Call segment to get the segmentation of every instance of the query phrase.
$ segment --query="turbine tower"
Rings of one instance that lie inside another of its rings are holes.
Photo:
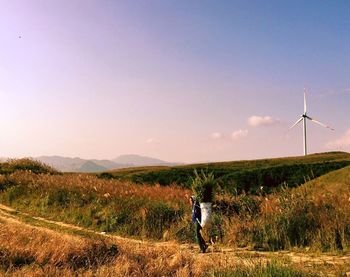
[[[302,121],[303,121],[303,143],[304,155],[307,155],[307,126],[306,128],[307,119],[326,128],[328,128],[334,131],[334,129],[327,125],[322,123],[319,121],[308,116],[307,114],[306,95],[306,89],[304,89],[304,112],[301,116],[289,129],[291,129],[295,126]]]

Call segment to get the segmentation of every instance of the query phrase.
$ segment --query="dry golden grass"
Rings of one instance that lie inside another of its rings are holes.
[[[154,244],[131,241],[122,239],[91,239],[60,233],[40,227],[33,227],[11,218],[0,216],[0,273],[16,276],[71,276],[75,274],[87,276],[200,276],[206,268],[215,264],[199,262],[194,267],[194,259],[191,252],[181,250],[178,244]]]
[[[243,264],[243,260],[236,257],[230,259],[225,253],[214,253],[206,255],[198,254],[196,249],[189,248],[183,249],[178,243],[150,243],[118,238],[92,239],[61,233],[40,227],[33,227],[8,217],[0,216],[0,273],[16,276],[71,276],[77,274],[84,276],[201,276],[206,272],[216,268],[224,270]],[[111,245],[116,245],[117,251],[111,252]]]
[[[126,181],[100,179],[92,175],[82,174],[69,174],[59,175],[35,174],[30,172],[18,171],[11,174],[8,178],[19,184],[23,184],[31,186],[32,188],[41,190],[60,189],[78,190],[80,192],[88,194],[92,192],[98,195],[106,198],[115,196],[147,199],[169,203],[182,202],[187,201],[188,196],[191,195],[191,191],[176,186],[144,185],[133,184],[133,183]]]
[[[230,216],[223,216],[221,226],[224,231],[224,243],[235,247],[248,247],[269,250],[293,249],[295,247],[299,247],[321,252],[338,251],[350,251],[350,245],[350,170],[350,166],[322,176],[297,188],[290,189],[286,188],[281,191],[265,196],[240,195],[232,196],[225,195],[219,198],[221,202],[226,204],[222,206],[222,213]]]
[[[349,250],[350,246],[349,238],[350,212],[349,204],[350,194],[350,166],[315,180],[296,189],[290,189],[266,196],[239,195],[235,196],[222,195],[217,197],[219,203],[228,203],[228,209],[237,208],[238,212],[229,211],[227,215],[224,209],[220,208],[220,227],[224,234],[222,242],[228,245],[238,247],[255,247],[273,250],[289,249],[295,246],[300,247],[310,247],[318,251]],[[170,187],[139,185],[124,181],[112,180],[103,180],[93,176],[84,174],[59,175],[39,174],[20,171],[14,173],[7,177],[15,182],[29,188],[35,194],[44,196],[52,190],[62,190],[77,191],[84,196],[92,193],[105,201],[106,205],[117,199],[127,199],[127,204],[136,198],[167,203],[176,210],[180,207],[184,213],[159,232],[153,228],[157,224],[149,224],[151,231],[147,233],[158,239],[186,238],[182,241],[187,241],[194,236],[188,227],[190,208],[186,202],[187,197],[191,192],[175,186]],[[130,206],[135,216],[128,221],[134,220],[136,223],[152,221],[160,217],[158,209],[150,220],[145,217],[148,211],[145,205],[141,204],[140,206]],[[138,235],[143,237],[144,226],[140,223],[133,230],[132,235]],[[107,219],[112,216],[117,217],[111,213],[119,211],[113,205],[110,215],[104,210]],[[71,217],[67,216],[63,220],[76,224],[77,222],[69,221]],[[22,201],[28,201],[29,196]],[[92,217],[87,213],[86,218]],[[61,212],[60,208],[54,211]],[[91,203],[88,197],[87,203]]]
[[[210,251],[206,254],[199,254],[197,246],[189,245],[181,245],[175,242],[159,243],[144,242],[115,237],[89,238],[62,233],[63,231],[50,230],[43,227],[34,227],[22,222],[15,218],[12,218],[3,211],[0,217],[0,275],[13,276],[151,276],[202,276],[214,270],[218,272],[236,271],[249,272],[255,268],[263,272],[264,266],[277,257],[272,254],[254,252],[232,249],[225,249],[214,252]],[[305,256],[302,265],[298,256],[294,263],[293,268],[302,272],[303,266],[322,261]],[[279,257],[279,269],[291,264],[289,255],[288,258]],[[331,266],[325,264],[329,271]]]
[[[27,171],[18,171],[0,178],[0,200],[8,205],[35,215],[58,220],[107,232],[115,232],[125,236],[147,237],[154,239],[161,239],[171,226],[182,220],[185,213],[189,213],[188,198],[191,192],[176,186],[140,185],[125,181],[100,179],[95,176],[84,174],[65,174],[59,175],[37,174]]]
[[[0,273],[9,272],[15,276],[70,276],[77,274],[88,276],[201,276],[212,269],[231,270],[243,265],[254,266],[257,262],[263,263],[270,259],[259,255],[248,258],[241,258],[234,253],[219,252],[202,255],[197,253],[197,249],[185,248],[176,243],[143,243],[126,239],[94,239],[64,234],[42,228],[32,227],[8,218],[0,217]],[[302,239],[297,246],[309,246],[327,251],[337,249],[349,250],[350,202],[350,167],[326,176],[297,189],[287,190],[267,196],[219,196],[218,201],[230,203],[239,209],[239,213],[229,216],[222,209],[222,227],[225,233],[225,244],[237,246],[269,245],[274,249],[292,249],[295,239],[301,239],[293,235],[299,232]],[[27,187],[41,197],[52,190],[64,189],[83,194],[93,194],[98,196],[98,200],[112,198],[123,198],[128,199],[137,198],[168,203],[173,206],[185,201],[190,191],[174,186],[169,187],[138,185],[123,181],[99,179],[91,175],[81,174],[52,175],[46,174],[34,174],[28,171],[19,171],[5,177],[0,175],[0,184],[12,181],[17,184],[18,192],[22,196],[22,188]],[[180,224],[190,224],[188,216],[189,207]],[[113,244],[117,245],[117,253],[111,248]],[[24,200],[28,201],[28,195],[24,195]],[[298,229],[293,233],[295,225]],[[58,206],[57,211],[63,210]]]
[[[94,240],[55,232],[51,230],[35,227],[31,227],[16,220],[9,218],[0,217],[2,220],[0,224],[0,266],[3,270],[7,270],[11,271],[18,268],[25,268],[30,265],[49,269],[53,266],[59,269],[67,269],[76,270],[96,267],[111,262],[117,253],[117,248],[103,240]]]

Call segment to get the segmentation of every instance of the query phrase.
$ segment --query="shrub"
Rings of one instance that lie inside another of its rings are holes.
[[[164,203],[151,203],[147,208],[145,219],[145,229],[147,237],[162,238],[164,231],[170,228],[170,226],[178,220],[183,214],[182,210],[177,211],[173,208],[169,206]]]
[[[27,192],[26,188],[22,185],[16,185],[18,186],[13,186],[8,189],[7,192],[6,197],[7,202],[11,204],[14,201],[21,197],[25,196],[27,193]]]
[[[4,163],[0,163],[0,174],[10,174],[16,171],[28,171],[32,172],[36,174],[44,173],[45,174],[58,174],[58,171],[52,167],[39,161],[28,158],[25,158],[21,159],[13,159],[8,161]]]
[[[0,192],[5,190],[16,185],[16,183],[10,178],[8,178],[8,175],[0,175]]]
[[[70,191],[69,191],[66,189],[57,189],[59,190],[55,190],[49,193],[47,203],[48,206],[55,205],[63,208],[69,206],[71,200]]]
[[[98,174],[97,177],[103,179],[113,179],[113,175],[111,173],[107,172],[105,172]]]

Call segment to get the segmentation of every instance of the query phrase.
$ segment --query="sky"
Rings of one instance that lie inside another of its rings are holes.
[[[140,154],[174,162],[203,162],[294,156],[303,155],[302,124],[287,130],[303,114],[303,89],[307,89],[308,115],[333,127],[333,131],[308,122],[308,143],[309,153],[332,151],[350,151],[350,127],[349,114],[350,92],[350,1],[298,0],[273,1],[153,0],[149,1],[69,0],[0,0],[0,157],[16,157],[50,155],[87,158],[111,159],[123,154]]]

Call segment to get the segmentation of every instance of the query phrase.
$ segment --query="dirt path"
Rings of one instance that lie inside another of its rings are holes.
[[[51,229],[44,224],[48,224],[62,228],[63,233],[64,229],[74,231],[73,230],[105,237],[111,239],[117,243],[120,242],[127,243],[136,247],[140,245],[148,247],[174,247],[175,244],[180,250],[190,254],[196,259],[218,260],[229,259],[236,259],[237,263],[250,264],[265,262],[277,259],[286,261],[286,263],[298,265],[307,268],[313,268],[318,267],[324,269],[320,271],[322,276],[336,276],[340,269],[347,275],[344,276],[350,276],[350,255],[337,255],[301,252],[285,251],[268,252],[218,246],[211,246],[207,254],[199,254],[198,246],[194,244],[179,244],[175,242],[154,242],[122,237],[120,236],[98,232],[92,230],[66,223],[51,220],[40,217],[31,216],[30,214],[18,211],[10,207],[0,204],[0,219],[5,219],[22,223],[32,226],[37,226],[36,228]],[[43,223],[38,226],[30,223],[26,218],[32,222]]]

